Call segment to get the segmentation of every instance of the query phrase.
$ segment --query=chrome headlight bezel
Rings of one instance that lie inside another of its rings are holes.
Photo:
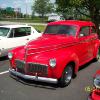
[[[94,86],[98,89],[100,89],[100,75],[99,76],[95,76],[97,77],[94,79]]]
[[[53,58],[49,60],[49,64],[53,69],[56,65],[56,60],[57,59]]]
[[[8,54],[8,58],[11,59],[13,58],[13,53],[9,52]]]

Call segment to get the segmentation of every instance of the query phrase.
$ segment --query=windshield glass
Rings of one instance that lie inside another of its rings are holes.
[[[63,34],[75,36],[77,29],[77,27],[76,26],[68,25],[51,25],[47,26],[47,27],[44,33],[45,34]]]
[[[0,27],[0,36],[5,36],[3,37],[7,36],[8,32],[9,32],[10,28],[8,28]]]

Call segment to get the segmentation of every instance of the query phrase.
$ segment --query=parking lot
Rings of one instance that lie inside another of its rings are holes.
[[[10,77],[8,71],[9,61],[5,58],[1,58],[0,61],[0,100],[87,100],[87,96],[90,93],[85,91],[85,88],[89,86],[92,87],[92,77],[96,71],[96,70],[100,69],[100,62],[93,62],[93,61],[88,64],[85,65],[84,68],[80,69],[76,78],[72,80],[72,82],[68,87],[62,88],[61,88],[56,85],[44,83],[38,82],[28,82],[24,81],[16,80]]]

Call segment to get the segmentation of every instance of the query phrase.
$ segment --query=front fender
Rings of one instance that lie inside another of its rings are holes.
[[[67,50],[66,52],[60,53],[60,54],[57,58],[56,56],[57,61],[57,65],[53,70],[54,75],[58,78],[60,78],[61,77],[64,70],[68,64],[72,62],[75,63],[74,70],[75,75],[76,74],[78,70],[79,66],[79,61],[78,57],[74,52],[70,51],[68,52]]]
[[[17,47],[13,49],[8,51],[9,53],[10,51],[13,55],[13,58],[8,60],[10,60],[10,64],[14,69],[15,67],[15,59],[18,57],[22,59],[24,56],[24,51],[25,53],[24,49],[25,51],[24,46],[21,46]]]

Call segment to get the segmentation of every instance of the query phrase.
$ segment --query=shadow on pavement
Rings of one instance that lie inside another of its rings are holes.
[[[12,75],[10,75],[10,77],[21,83],[25,85],[37,87],[35,88],[42,88],[46,89],[55,90],[60,87],[58,86],[60,85],[56,84],[48,83],[36,81],[28,80],[23,79]]]
[[[0,57],[0,61],[3,61],[8,60],[8,57],[6,56],[2,57]]]
[[[97,62],[93,59],[94,60],[92,60],[84,65],[83,65],[79,68],[79,72],[80,71],[86,68],[93,63]]]

